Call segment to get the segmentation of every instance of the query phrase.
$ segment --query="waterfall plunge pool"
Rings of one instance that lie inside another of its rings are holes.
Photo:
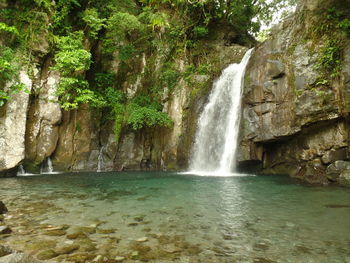
[[[259,176],[203,177],[160,172],[124,172],[120,173],[90,173],[50,175],[30,177],[2,178],[0,186],[1,199],[8,207],[10,212],[5,216],[5,223],[12,228],[13,234],[0,236],[0,243],[32,254],[40,258],[49,254],[56,262],[92,262],[99,254],[113,262],[124,258],[124,262],[266,262],[350,262],[350,189],[338,187],[311,187],[298,184],[285,176]],[[71,251],[62,249],[62,247],[71,247]]]

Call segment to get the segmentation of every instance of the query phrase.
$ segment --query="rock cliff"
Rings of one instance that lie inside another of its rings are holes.
[[[350,41],[347,32],[330,32],[322,28],[322,23],[333,23],[339,25],[339,21],[345,17],[332,17],[332,13],[339,1],[322,1],[308,0],[301,3],[295,15],[273,29],[270,39],[257,47],[247,69],[243,99],[243,116],[241,126],[241,147],[239,153],[240,165],[242,169],[256,169],[266,173],[288,174],[293,177],[297,177],[309,182],[326,184],[330,182],[339,181],[340,175],[334,176],[328,172],[329,168],[337,165],[337,161],[349,161],[349,98],[350,84],[349,80],[350,72]],[[326,63],[334,63],[334,67],[326,69],[322,66]],[[334,21],[324,21],[325,17]],[[337,55],[334,50],[340,50]],[[333,54],[330,58],[326,54]]]
[[[331,182],[349,183],[349,169],[350,49],[349,29],[343,21],[349,21],[350,6],[339,0],[305,0],[300,2],[295,15],[273,29],[268,40],[257,46],[248,66],[245,78],[242,118],[238,159],[240,169],[266,173],[288,174],[309,182],[327,184]],[[63,111],[57,101],[56,89],[61,77],[53,67],[54,59],[47,41],[46,31],[40,35],[41,44],[32,49],[37,58],[29,76],[25,71],[20,72],[20,80],[28,91],[15,94],[11,100],[0,108],[0,175],[14,175],[21,163],[28,172],[38,172],[49,157],[57,171],[108,171],[130,169],[186,169],[189,160],[198,118],[214,80],[228,64],[240,61],[248,48],[234,44],[227,40],[227,34],[216,28],[217,35],[208,40],[199,41],[199,54],[189,54],[174,59],[173,66],[181,76],[173,87],[165,85],[161,86],[163,111],[169,115],[173,122],[170,128],[148,127],[136,130],[125,124],[119,134],[115,134],[116,123],[105,116],[105,112],[83,104],[77,110]],[[84,46],[94,56],[94,65],[88,72],[78,72],[88,78],[97,69],[110,72],[117,76],[118,84],[129,99],[145,89],[151,89],[155,79],[159,79],[166,63],[169,49],[166,45],[160,50],[135,56],[128,65],[123,65],[118,54],[113,54],[111,59],[105,60],[101,54],[101,43],[85,39]],[[190,66],[210,65],[211,71],[194,70],[187,72]]]

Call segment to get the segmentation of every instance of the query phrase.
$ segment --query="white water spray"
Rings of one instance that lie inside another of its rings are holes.
[[[22,176],[26,174],[26,173],[22,164],[20,165],[19,165],[17,173],[17,176]]]
[[[54,174],[55,172],[54,173],[52,162],[50,157],[49,156],[46,160],[46,164],[45,161],[41,166],[40,170],[40,174]]]
[[[253,50],[247,51],[240,64],[230,64],[223,72],[219,79],[215,82],[207,104],[206,104],[202,113],[199,119],[192,156],[190,163],[190,169],[189,173],[204,175],[212,175],[221,176],[230,175],[234,168],[237,145],[241,112],[241,101],[245,70]]]
[[[104,147],[105,146],[101,147],[98,158],[97,171],[97,172],[101,172],[104,168],[104,160],[103,153]]]

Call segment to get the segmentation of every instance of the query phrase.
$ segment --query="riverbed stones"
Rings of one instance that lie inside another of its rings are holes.
[[[142,237],[136,240],[136,241],[141,243],[144,242],[148,241],[148,238],[146,237]]]
[[[10,248],[6,246],[0,245],[0,257],[2,257],[10,254],[13,253],[13,250]]]
[[[12,231],[10,227],[6,226],[0,226],[0,234],[8,234],[12,233]]]
[[[75,232],[67,235],[67,238],[70,239],[82,239],[87,238],[87,236],[84,232],[78,231],[80,232]]]
[[[58,256],[60,254],[56,253],[53,249],[48,249],[43,251],[38,254],[37,255],[36,257],[40,260],[48,260]]]
[[[0,263],[43,263],[43,261],[41,261],[37,260],[30,256],[26,254],[22,253],[15,252],[15,253],[10,254],[0,258]],[[53,263],[55,262],[51,262],[49,263]]]
[[[0,202],[0,214],[3,214],[8,212],[8,210],[4,203],[1,201]]]
[[[125,257],[121,256],[116,256],[114,260],[117,262],[121,262],[125,260]]]
[[[51,236],[64,236],[66,233],[66,231],[58,229],[54,229],[56,230],[48,230],[44,231],[44,235]]]
[[[80,247],[80,246],[76,244],[71,244],[73,245],[66,245],[59,247],[56,249],[55,248],[55,252],[59,255],[65,254],[69,254],[79,249]]]

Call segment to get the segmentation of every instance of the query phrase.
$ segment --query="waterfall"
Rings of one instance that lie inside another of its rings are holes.
[[[53,174],[54,172],[52,162],[50,157],[49,156],[46,160],[46,164],[44,161],[42,164],[40,170],[40,174]]]
[[[22,176],[26,174],[26,173],[22,164],[20,165],[19,165],[17,173],[17,176]]]
[[[199,118],[195,141],[190,162],[190,173],[208,175],[228,175],[234,170],[235,156],[237,145],[241,112],[241,101],[245,70],[253,49],[249,49],[239,64],[231,64],[223,71],[220,77],[214,84],[208,102],[205,107]]]
[[[101,172],[104,168],[104,162],[103,153],[104,147],[105,146],[101,147],[100,152],[99,150],[98,161],[97,168],[97,172]]]

